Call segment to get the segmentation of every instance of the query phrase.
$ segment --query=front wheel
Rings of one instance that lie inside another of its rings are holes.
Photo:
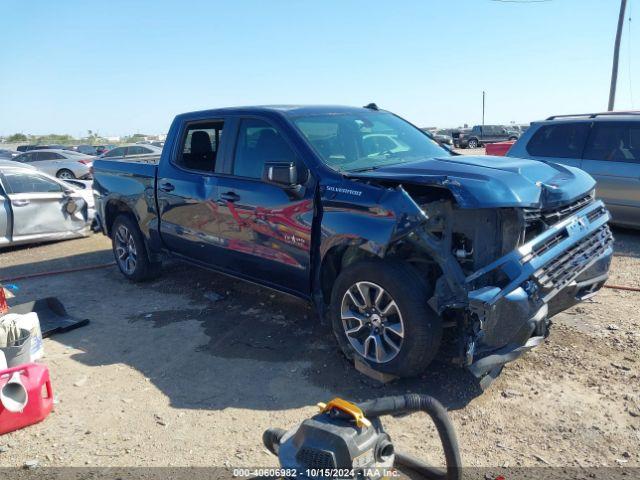
[[[137,225],[129,215],[119,215],[115,220],[111,229],[112,237],[112,246],[115,259],[118,266],[122,274],[128,279],[135,282],[147,280],[158,276],[160,272],[161,264],[157,262],[151,262],[148,257],[145,244],[141,233]]]
[[[431,290],[410,264],[395,261],[367,260],[356,264],[343,270],[336,280],[332,294],[331,305],[333,331],[344,354],[350,359],[359,358],[375,370],[403,377],[414,376],[425,370],[438,351],[442,336],[442,323],[440,318],[427,304]]]
[[[468,141],[468,148],[473,149],[478,148],[479,144],[478,140],[473,138]]]

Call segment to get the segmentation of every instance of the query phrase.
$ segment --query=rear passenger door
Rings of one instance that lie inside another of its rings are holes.
[[[582,164],[582,168],[593,176],[597,182],[597,195],[604,200],[612,215],[614,222],[630,225],[640,225],[640,122],[607,122],[595,123],[586,147]]]
[[[223,259],[224,267],[237,275],[305,295],[309,293],[309,271],[313,209],[313,188],[308,186],[309,177],[306,167],[284,131],[265,119],[252,117],[240,118],[232,160],[225,173],[219,180],[218,211],[220,219],[220,236],[226,251]],[[285,165],[296,165],[300,184],[293,189],[264,180],[265,164],[273,162]]]
[[[576,122],[574,123],[552,123],[543,125],[536,131],[528,142],[525,148],[530,158],[547,162],[552,162],[581,168],[583,150],[591,128],[590,122]]]
[[[226,155],[227,132],[230,127],[226,117],[188,122],[182,125],[180,131],[175,134],[176,140],[168,157],[161,161],[158,168],[157,189],[157,197],[160,219],[160,232],[163,244],[171,251],[183,257],[211,266],[218,266],[220,262],[222,243],[219,235],[218,192],[218,172],[222,169]]]
[[[63,156],[55,152],[46,152],[34,152],[36,159],[35,167],[44,172],[51,175],[55,175],[58,169],[59,164],[65,159]]]

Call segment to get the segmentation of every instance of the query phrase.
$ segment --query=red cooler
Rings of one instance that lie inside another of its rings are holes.
[[[0,391],[9,381],[15,372],[20,372],[20,379],[27,393],[28,400],[22,412],[12,412],[8,410],[0,402],[0,434],[10,432],[41,421],[46,418],[53,408],[53,393],[48,369],[45,365],[32,363],[28,363],[0,371]]]

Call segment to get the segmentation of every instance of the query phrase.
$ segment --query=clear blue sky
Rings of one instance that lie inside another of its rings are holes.
[[[611,67],[612,50],[619,5],[619,0],[559,0],[522,4],[480,0],[368,0],[229,0],[225,1],[115,0],[0,0],[0,134],[19,132],[36,134],[67,133],[78,136],[91,129],[105,135],[166,132],[174,114],[197,109],[250,104],[306,103],[362,105],[373,101],[423,126],[452,126],[481,120],[481,91],[487,90],[486,123],[528,122],[551,114],[606,110]],[[624,30],[616,109],[631,108],[629,73],[629,45],[632,52],[631,66],[636,108],[640,101],[640,19]],[[640,14],[640,0],[630,0],[631,15]]]

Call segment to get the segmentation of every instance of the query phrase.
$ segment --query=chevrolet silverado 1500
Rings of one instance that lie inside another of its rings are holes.
[[[116,261],[125,277],[137,282],[158,274],[163,257],[170,256],[310,300],[323,319],[329,319],[341,349],[350,358],[358,357],[376,370],[401,376],[412,376],[424,370],[444,344],[452,359],[483,379],[495,377],[504,364],[544,341],[553,315],[596,293],[606,281],[614,242],[607,224],[610,215],[594,193],[594,179],[577,168],[514,158],[453,155],[416,127],[397,116],[371,105],[365,108],[293,106],[227,108],[183,114],[174,119],[158,164],[100,160],[94,162],[94,186],[98,217],[104,233],[111,237]]]

